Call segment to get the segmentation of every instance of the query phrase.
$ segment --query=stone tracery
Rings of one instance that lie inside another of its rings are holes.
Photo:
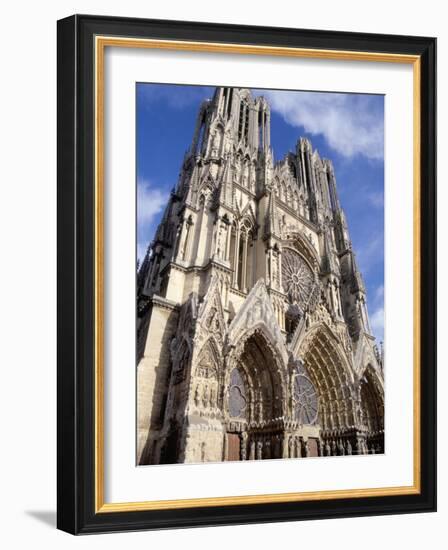
[[[286,247],[283,252],[282,257],[282,276],[283,288],[289,299],[290,303],[298,305],[303,310],[306,306],[312,291],[314,283],[314,277],[312,271],[299,254]]]

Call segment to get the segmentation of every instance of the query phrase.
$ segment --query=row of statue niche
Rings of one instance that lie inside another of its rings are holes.
[[[205,409],[212,409],[217,407],[217,391],[216,384],[207,384],[197,383],[194,396],[194,402],[197,407],[201,407]]]
[[[271,458],[282,458],[283,454],[283,437],[279,434],[265,436],[261,435],[258,435],[251,436],[249,444],[249,459],[255,459],[255,460]],[[288,439],[288,457],[292,458],[309,457],[310,451],[308,441],[298,436],[293,436]]]
[[[323,456],[342,456],[358,454],[374,454],[381,453],[381,449],[380,445],[375,443],[367,444],[365,440],[359,439],[355,445],[350,440],[338,439],[333,439],[330,441],[326,441],[323,445]]]
[[[354,453],[353,447],[349,439],[345,440],[341,439],[335,440],[334,439],[330,441],[327,440],[322,446],[323,456],[340,456],[356,454],[356,452]],[[365,453],[361,452],[360,455]]]
[[[308,441],[303,439],[302,437],[293,436],[288,439],[288,454],[289,458],[294,458],[309,457],[309,448]]]
[[[241,184],[244,187],[249,188],[253,193],[255,186],[255,171],[254,166],[251,170],[251,164],[246,160],[241,163],[241,158],[237,155],[235,159],[234,172],[234,180]],[[237,175],[240,174],[239,182]],[[243,166],[240,165],[243,164]]]
[[[265,435],[259,435],[255,434],[250,436],[248,448],[249,450],[248,460],[257,460],[275,458],[281,458],[282,454],[282,438],[279,434]],[[242,445],[242,460],[246,460],[245,445]]]

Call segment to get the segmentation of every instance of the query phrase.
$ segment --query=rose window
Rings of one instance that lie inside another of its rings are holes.
[[[313,273],[307,264],[299,254],[289,249],[284,249],[282,256],[282,281],[284,290],[291,304],[296,304],[302,309],[306,306],[312,293],[314,286],[314,278]]]
[[[229,395],[229,413],[231,417],[236,418],[244,418],[246,415],[246,408],[247,404],[246,397],[245,386],[241,374],[237,368],[234,368],[231,374],[230,380]]]

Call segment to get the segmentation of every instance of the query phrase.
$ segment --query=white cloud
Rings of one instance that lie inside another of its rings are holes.
[[[147,246],[154,235],[155,227],[152,227],[154,221],[158,214],[160,214],[168,200],[168,194],[152,186],[148,180],[141,179],[137,183],[137,257],[142,260],[146,252]]]
[[[349,157],[360,154],[370,159],[383,159],[384,153],[383,131],[384,125],[382,110],[378,108],[378,100],[365,95],[329,93],[266,91],[262,93],[270,101],[272,109],[282,115],[285,121],[293,126],[303,126],[306,132],[313,134],[322,134],[330,146],[342,156]]]
[[[159,213],[167,202],[167,194],[151,186],[151,183],[147,180],[139,180],[137,184],[137,217],[139,225],[142,224],[146,225],[150,224],[155,215]]]
[[[383,208],[384,206],[384,194],[381,190],[381,192],[372,192],[368,194],[368,199],[371,205],[378,208]]]
[[[378,341],[384,341],[384,308],[379,306],[370,317],[370,322],[372,330]]]
[[[148,244],[149,243],[140,241],[138,242],[137,243],[137,258],[140,262],[140,264],[143,260],[145,256],[147,251]]]
[[[354,249],[357,250],[356,257],[358,265],[363,276],[365,276],[371,269],[381,259],[384,252],[384,237],[382,233],[377,233],[363,246],[358,246]]]
[[[384,300],[384,287],[385,286],[381,285],[379,286],[378,286],[375,292],[375,296],[374,297],[375,303],[381,302],[381,304]]]
[[[376,336],[377,342],[384,341],[384,285],[379,285],[375,290],[372,297],[373,312],[370,316],[370,323],[373,334]]]

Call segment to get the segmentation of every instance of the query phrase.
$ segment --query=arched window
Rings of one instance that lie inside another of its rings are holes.
[[[192,217],[191,214],[186,221],[185,224],[185,236],[181,252],[181,259],[184,260],[188,260],[189,251],[191,238],[192,228],[193,224]]]
[[[231,270],[232,269],[235,273],[236,269],[236,260],[237,260],[235,255],[236,251],[236,236],[237,234],[235,224],[231,228],[230,243],[229,258]]]
[[[246,105],[245,112],[244,131],[244,137],[247,144],[248,137],[249,125],[249,109]]]
[[[240,234],[238,253],[237,274],[237,278],[238,288],[243,291],[243,273],[244,255],[245,241],[246,235],[244,231],[241,231]]]
[[[205,114],[203,114],[201,118],[200,125],[198,131],[195,145],[194,150],[194,154],[197,155],[202,153],[204,146],[205,124]]]
[[[293,196],[293,208],[296,213],[298,210],[299,201],[298,200],[298,195],[297,191],[294,191]]]
[[[360,423],[367,432],[366,437],[367,449],[369,452],[384,453],[384,393],[377,380],[373,367],[368,366],[361,381],[360,395],[361,399],[360,418]]]
[[[247,403],[246,390],[243,378],[238,368],[234,368],[231,373],[230,378],[229,385],[228,408],[230,417],[235,418],[246,418],[247,410]]]
[[[238,134],[238,140],[242,140],[241,139],[243,135],[245,118],[245,107],[243,102],[241,100],[240,105],[239,117]]]
[[[259,112],[258,121],[258,146],[260,150],[264,148],[264,121],[265,117],[264,113],[261,109]]]
[[[222,155],[223,142],[223,138],[224,130],[220,124],[216,129],[216,132],[214,140],[213,149],[213,153],[218,156]]]
[[[233,270],[233,286],[243,292],[247,292],[251,289],[253,281],[254,264],[253,259],[253,230],[251,222],[246,218],[239,226],[237,230],[232,231],[231,240],[231,266]]]
[[[287,197],[286,186],[284,182],[281,183],[281,188],[280,199],[281,201],[285,202],[287,201]]]
[[[281,201],[280,188],[280,183],[278,179],[279,178],[275,178],[274,183],[274,191],[276,198],[280,199]]]
[[[229,118],[231,114],[232,109],[233,93],[233,88],[231,88],[228,90],[227,107],[227,117]]]
[[[290,166],[292,175],[295,180],[297,180],[297,171],[295,163],[292,163]]]
[[[249,179],[249,159],[246,157],[244,160],[242,174],[242,180],[241,182],[243,186],[248,187]]]

